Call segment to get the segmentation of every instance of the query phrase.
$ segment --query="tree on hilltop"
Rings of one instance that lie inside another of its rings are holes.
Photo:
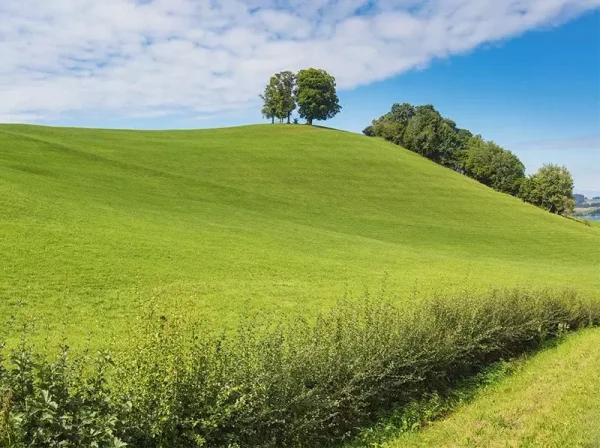
[[[287,118],[287,124],[290,124],[291,116],[292,112],[296,109],[296,103],[294,95],[294,91],[296,82],[296,75],[290,71],[285,71],[275,75],[277,80],[277,88],[279,93],[280,107],[279,107],[282,114],[282,118]]]
[[[271,118],[273,124],[276,118],[282,123],[287,117],[287,123],[290,124],[291,115],[296,106],[294,95],[294,91],[296,75],[292,72],[288,71],[284,71],[276,74],[271,77],[269,83],[265,88],[264,93],[260,96],[263,101],[262,115],[266,118]]]
[[[270,80],[269,84],[265,88],[264,93],[259,96],[263,101],[262,114],[264,118],[271,119],[273,124],[275,122],[275,118],[279,118],[278,111],[280,101],[279,98],[279,94],[276,87],[276,79],[273,75]]]
[[[340,112],[341,108],[337,94],[335,78],[325,71],[320,69],[310,68],[299,72],[297,76],[296,83],[295,95],[301,117],[307,119],[307,124],[312,125],[314,120],[326,120],[332,118]]]
[[[272,76],[260,97],[263,101],[262,114],[265,118],[270,118],[273,124],[277,117],[281,124],[285,118],[290,125],[292,113],[298,105],[300,116],[306,119],[310,126],[314,120],[325,120],[331,118],[341,111],[341,107],[337,96],[335,78],[323,70],[311,68],[306,70],[301,70],[297,75],[290,71],[283,71]]]

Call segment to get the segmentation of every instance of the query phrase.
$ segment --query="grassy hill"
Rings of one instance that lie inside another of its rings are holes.
[[[447,419],[436,423],[419,433],[408,434],[389,444],[387,448],[432,447],[495,447],[518,446],[553,448],[570,447],[600,447],[600,406],[600,387],[600,330],[594,329],[570,337],[560,346],[544,351],[526,362],[510,377],[505,379],[481,392],[473,402],[463,406]]]
[[[90,336],[100,344],[104,335],[126,328],[129,319],[139,311],[140,301],[153,297],[162,310],[178,308],[226,326],[242,307],[312,313],[348,292],[378,291],[384,280],[390,294],[409,295],[416,289],[421,294],[503,286],[576,286],[587,295],[600,292],[600,229],[550,214],[492,190],[394,145],[350,133],[303,126],[257,126],[199,131],[122,131],[53,128],[3,124],[0,128],[0,317],[37,317],[43,333],[52,337],[65,333],[74,339]]]

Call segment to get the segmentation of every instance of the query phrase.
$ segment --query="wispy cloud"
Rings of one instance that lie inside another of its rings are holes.
[[[157,117],[171,110],[185,111],[191,116],[205,116],[229,110],[242,110],[256,102],[263,83],[275,71],[315,66],[327,69],[337,77],[340,89],[350,89],[427,65],[432,60],[469,51],[483,44],[509,38],[529,30],[559,23],[600,5],[599,0],[211,0],[21,0],[0,2],[0,120],[18,121],[33,117],[54,117],[58,115],[107,113],[112,116]]]

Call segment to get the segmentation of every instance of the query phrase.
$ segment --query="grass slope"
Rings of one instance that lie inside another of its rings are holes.
[[[506,447],[510,446],[555,448],[570,447],[600,447],[600,369],[600,329],[593,329],[570,336],[565,343],[537,355],[525,363],[515,374],[482,392],[474,402],[464,406],[446,420],[437,423],[420,433],[408,434],[390,444],[387,448],[434,447]]]
[[[394,145],[349,133],[303,126],[252,126],[217,130],[152,132],[53,128],[2,124],[0,138],[0,316],[35,316],[50,339],[65,333],[81,340],[89,334],[99,343],[104,335],[125,328],[130,317],[138,312],[139,300],[151,297],[166,311],[176,307],[226,326],[242,307],[291,310],[311,313],[345,293],[378,289],[387,274],[387,289],[402,295],[416,288],[423,293],[493,286],[568,286],[575,282],[584,293],[593,294],[600,290],[600,229],[555,216],[492,190]]]

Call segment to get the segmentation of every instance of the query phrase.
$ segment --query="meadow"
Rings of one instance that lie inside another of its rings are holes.
[[[579,365],[580,376],[542,359],[513,377],[514,391],[498,384],[500,423],[481,424],[479,399],[484,403],[487,392],[439,424],[391,443],[435,444],[432,440],[455,440],[452,431],[467,424],[475,444],[494,444],[505,435],[513,440],[571,440],[585,444],[586,424],[575,412],[596,419],[597,396],[575,393],[594,379],[596,332],[584,328],[600,325],[600,226],[554,215],[492,189],[383,140],[318,127],[269,125],[198,131],[122,131],[0,125],[0,319],[4,324],[0,333],[0,445],[15,448],[30,446],[175,447],[327,447],[352,442],[364,430],[394,412],[409,411],[425,397],[443,397],[490,366],[543,348],[576,329],[584,332],[557,349],[558,356]],[[556,419],[563,411],[570,421],[565,431],[543,427],[542,420],[517,404],[552,389],[559,383],[574,401],[555,409],[551,392],[539,410]],[[513,419],[522,432],[510,432]]]
[[[3,319],[36,320],[36,332],[51,342],[67,337],[74,346],[103,346],[110,336],[118,340],[145,301],[150,300],[165,314],[184,309],[188,316],[230,329],[244,309],[290,314],[314,315],[345,295],[360,296],[366,289],[374,293],[384,287],[401,302],[409,297],[487,290],[491,287],[563,287],[575,284],[582,294],[593,296],[600,290],[600,229],[550,214],[487,187],[386,142],[340,131],[304,126],[256,126],[200,131],[116,131],[0,125],[0,273],[0,315]]]

